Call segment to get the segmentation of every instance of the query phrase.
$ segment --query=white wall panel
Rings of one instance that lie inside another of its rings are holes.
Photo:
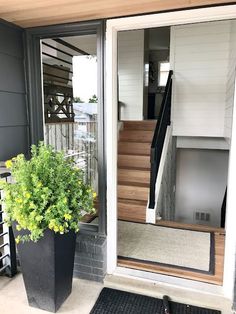
[[[230,21],[215,22],[175,26],[171,27],[171,67],[174,71],[173,98],[172,111],[173,131],[173,135],[182,136],[223,137],[225,132],[225,121],[226,93],[228,74],[228,63],[230,35]]]
[[[119,88],[119,100],[122,104],[120,111],[120,120],[143,120],[143,97],[144,75],[144,30],[136,30],[138,31],[118,32],[118,66]]]
[[[235,82],[236,60],[236,20],[232,21],[231,20],[230,37],[230,42],[229,57],[228,72],[226,93],[226,97],[225,118],[225,123],[224,128],[225,136],[228,142],[230,142],[231,138],[232,120],[233,110],[234,98]]]

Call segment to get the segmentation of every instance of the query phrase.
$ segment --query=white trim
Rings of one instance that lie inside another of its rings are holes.
[[[180,278],[159,274],[128,268],[121,267],[117,267],[113,275],[119,275],[127,277],[134,278],[136,277],[141,279],[155,283],[156,282],[187,289],[190,289],[196,291],[205,291],[205,292],[214,294],[219,296],[223,296],[223,290],[222,286],[217,286],[217,285],[200,282],[197,281]]]
[[[236,18],[236,5],[231,5],[227,6],[223,6],[172,12],[123,18],[107,20],[106,41],[106,112],[107,133],[106,137],[107,165],[107,219],[108,223],[107,232],[107,256],[108,260],[107,265],[109,275],[115,271],[117,263],[116,251],[117,245],[117,89],[116,85],[117,79],[117,32],[123,30],[139,29],[166,26],[195,23],[202,22],[231,19]],[[232,252],[235,248],[235,244],[234,240],[230,241],[230,237],[234,236],[231,232],[226,234],[225,276],[224,277],[224,292],[228,297],[232,297],[232,290],[234,279],[232,275],[235,272],[233,267],[235,258]],[[233,127],[233,131],[235,140],[232,140],[233,149],[231,153],[231,160],[229,168],[230,177],[229,182],[228,203],[227,210],[232,211],[236,204],[233,188],[236,184],[236,171],[232,160],[236,160],[236,121]]]
[[[108,237],[107,244],[107,273],[110,274],[114,272],[117,264],[117,138],[118,140],[117,131],[117,75],[113,75],[114,72],[117,73],[117,32],[111,28],[108,28],[106,34],[107,43],[106,46],[106,80],[105,84],[106,88],[106,97],[105,95],[106,111],[105,115],[106,121],[106,141],[107,163],[107,233]]]
[[[211,21],[232,19],[236,17],[236,5],[231,5],[227,6],[222,6],[205,8],[189,10],[178,11],[165,13],[161,13],[149,15],[145,15],[123,18],[113,19],[107,20],[107,30],[112,28],[116,31],[139,29],[153,28],[158,27],[175,25],[188,24],[203,22],[207,22]]]
[[[236,130],[236,99],[235,95],[236,91],[236,85],[234,85],[234,101],[232,117],[232,127],[231,146],[229,158],[228,177],[227,199],[226,218],[226,232],[225,251],[224,274],[224,284],[225,294],[230,297],[232,297],[234,286],[235,271],[235,267],[236,237],[236,230],[235,226],[236,220],[236,213],[235,209],[236,203],[236,195],[235,191],[236,183]]]
[[[146,223],[155,223],[156,221],[156,205],[155,208],[150,208],[148,207],[149,203],[149,200],[146,208]]]

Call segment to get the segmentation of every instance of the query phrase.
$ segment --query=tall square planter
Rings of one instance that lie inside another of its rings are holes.
[[[55,233],[49,229],[44,232],[44,236],[37,243],[31,242],[33,241],[18,244],[18,249],[21,267],[25,286],[29,305],[38,308],[52,312],[56,312],[70,294],[72,289],[72,283],[74,262],[75,250],[76,235],[74,231],[70,231],[69,233],[61,234]],[[24,234],[24,232],[15,230],[15,226],[13,226],[15,236]]]

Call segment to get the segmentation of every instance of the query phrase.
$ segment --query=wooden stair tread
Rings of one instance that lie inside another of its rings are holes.
[[[118,167],[118,172],[120,169],[120,172],[125,171],[127,173],[129,172],[136,173],[149,174],[150,172],[148,169],[146,170],[142,168],[140,169],[141,168],[134,169],[136,168],[124,167]]]
[[[118,198],[118,203],[124,203],[128,205],[128,204],[136,206],[147,206],[147,201],[139,200],[132,200],[120,198]]]
[[[137,167],[125,166],[119,166],[118,169],[119,171],[119,169],[124,170],[129,170],[133,169],[131,170],[141,171],[145,171],[150,172],[150,168],[146,167],[148,168],[141,167]]]
[[[117,157],[122,156],[120,157],[125,156],[123,157],[128,158],[132,156],[132,158],[135,158],[136,154],[126,153],[122,153],[117,155],[119,156]],[[150,157],[144,154],[145,155],[139,154],[138,153],[137,158],[143,157],[145,158],[149,158],[148,159],[150,162]],[[130,144],[134,144],[136,143],[132,143]]]
[[[123,154],[119,154],[118,157],[118,168],[124,168],[124,169],[128,168],[137,169],[137,170],[142,169],[149,170],[150,172],[150,156],[145,155],[141,155]]]
[[[133,142],[123,141],[118,143],[118,153],[120,154],[139,155],[145,156],[150,156],[151,144],[149,143],[143,143]]]
[[[142,187],[146,188],[146,186],[149,190],[149,183],[141,182],[125,181],[118,181],[118,185],[122,186],[135,187]]]
[[[146,186],[134,185],[132,182],[132,185],[122,184],[118,184],[118,190],[117,188],[118,198],[120,198],[131,199],[147,201],[149,193],[149,188]]]
[[[147,120],[137,121],[134,120],[130,121],[122,121],[123,123],[124,129],[139,130],[147,130],[154,131],[154,130],[156,126],[157,120]]]
[[[147,143],[151,143],[152,141],[153,135],[153,131],[139,130],[122,130],[121,132],[120,130],[119,140],[120,142],[124,141],[128,142]]]
[[[125,168],[127,169],[118,168],[118,182],[125,182],[134,183],[135,186],[135,183],[142,183],[148,186],[149,186],[150,178],[150,171],[149,171],[142,169],[135,169]]]
[[[145,222],[146,220],[146,209],[147,203],[146,201],[138,200],[134,200],[124,199],[118,198],[118,219],[129,221],[138,222]]]
[[[125,155],[135,157],[135,156],[139,157],[143,157],[141,156],[145,157],[149,157],[150,155],[148,152],[147,154],[141,153],[136,153],[132,152],[126,153],[121,152],[121,153],[118,154],[121,155]]]

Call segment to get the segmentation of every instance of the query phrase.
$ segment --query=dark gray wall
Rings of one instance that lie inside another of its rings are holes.
[[[106,274],[106,256],[107,244],[105,236],[97,235],[93,235],[83,234],[79,233],[77,237],[76,243],[76,247],[74,269],[74,277],[94,281],[103,282],[104,278]]]
[[[27,113],[24,62],[23,37],[23,32],[21,29],[4,22],[0,21],[0,161],[4,161],[14,156],[19,153],[27,153],[28,147],[28,130],[29,132]]]

